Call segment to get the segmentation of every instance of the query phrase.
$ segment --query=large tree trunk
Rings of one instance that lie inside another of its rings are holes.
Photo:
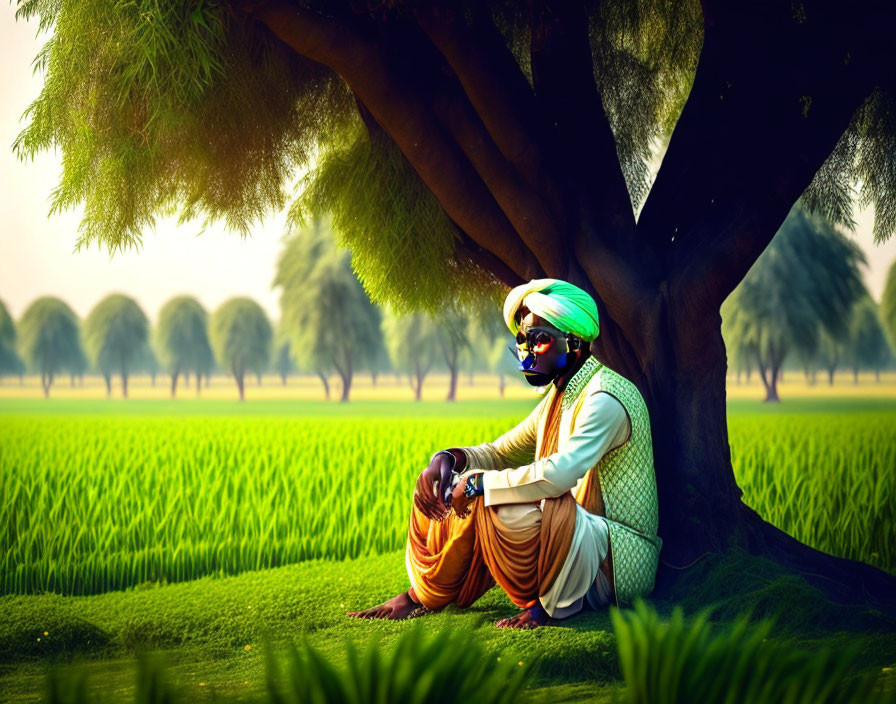
[[[324,388],[326,401],[330,399],[330,389],[328,379],[326,375],[320,370],[315,371],[320,378]]]
[[[111,386],[111,373],[105,372],[103,373],[106,389],[106,396],[109,397],[111,396],[112,387]]]
[[[728,440],[726,409],[726,356],[719,326],[698,331],[699,349],[691,341],[665,337],[656,329],[655,339],[664,341],[650,352],[646,375],[631,371],[631,360],[615,357],[610,351],[612,344],[593,345],[591,350],[609,366],[631,378],[641,390],[649,409],[660,512],[659,535],[664,538],[655,594],[659,596],[672,587],[679,576],[703,556],[737,545],[769,558],[804,576],[808,581],[843,603],[869,603],[892,612],[896,609],[896,592],[893,577],[878,569],[857,561],[834,557],[805,546],[768,523],[741,501],[742,492],[735,481]],[[672,329],[682,329],[688,339],[692,334],[674,324],[687,316],[685,312],[668,313]]]
[[[176,390],[179,373],[176,369],[171,376],[171,381],[170,394],[172,398],[176,398]]]
[[[195,375],[196,381],[196,386],[195,384],[197,398],[201,392],[201,388],[202,376],[201,372],[197,371]]]

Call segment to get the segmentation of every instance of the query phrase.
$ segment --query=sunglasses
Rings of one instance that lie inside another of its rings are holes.
[[[555,338],[549,333],[543,330],[530,330],[524,335],[521,331],[517,333],[516,340],[518,347],[525,345],[529,351],[535,354],[542,354],[548,349]]]

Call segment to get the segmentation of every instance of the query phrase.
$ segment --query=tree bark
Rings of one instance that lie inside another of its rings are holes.
[[[176,392],[177,384],[179,373],[176,369],[171,376],[171,383],[170,392],[171,398],[176,398]]]
[[[196,381],[196,393],[197,397],[200,395],[201,391],[202,373],[197,370],[195,375]]]
[[[103,374],[106,387],[106,392],[107,398],[111,396],[111,374],[105,371]]]
[[[326,400],[330,400],[330,389],[327,377],[319,368],[316,372],[320,379],[324,387]]]

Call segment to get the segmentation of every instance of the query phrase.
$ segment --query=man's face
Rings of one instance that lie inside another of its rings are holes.
[[[554,378],[567,363],[568,350],[565,333],[533,313],[529,312],[521,319],[517,342],[517,348],[527,380]]]

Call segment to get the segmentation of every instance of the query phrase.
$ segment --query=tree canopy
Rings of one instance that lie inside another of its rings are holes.
[[[428,314],[419,312],[406,314],[399,314],[389,310],[382,320],[382,327],[386,345],[394,370],[408,374],[411,386],[417,401],[422,400],[422,387],[424,379],[441,353],[438,328],[432,317]]]
[[[267,367],[270,361],[273,332],[272,327],[264,310],[254,300],[244,297],[234,297],[222,304],[211,317],[209,329],[211,343],[221,367],[229,371],[234,377],[241,401],[245,400],[244,385],[245,373],[252,371],[259,373]]]
[[[334,366],[342,380],[342,401],[348,401],[354,372],[362,368],[371,368],[376,362],[383,344],[380,329],[381,312],[372,304],[352,269],[350,252],[336,247],[331,230],[320,218],[300,229],[289,237],[279,259],[273,285],[283,287],[280,299],[281,326],[290,339],[292,354],[298,357],[308,357],[311,366],[318,370]]]
[[[193,372],[196,376],[196,390],[198,395],[201,385],[201,376],[209,372],[213,362],[213,356],[208,336],[208,314],[199,302],[193,296],[177,296],[168,301],[160,311],[155,333],[157,346],[161,363],[171,376],[171,395],[175,396],[178,376],[182,373]]]
[[[78,319],[76,315],[66,303],[56,297],[41,297],[30,304],[23,314],[18,328],[20,350],[29,364],[41,374],[41,381],[45,396],[49,396],[49,392],[56,374],[70,368],[77,368],[83,358]]]
[[[84,326],[85,347],[92,363],[103,375],[107,385],[107,393],[111,393],[111,378],[114,373],[119,373],[122,381],[122,393],[125,398],[128,394],[128,379],[138,365],[145,361],[146,349],[149,343],[149,321],[137,302],[132,298],[122,294],[112,294],[99,301],[85,319]]]
[[[847,356],[857,381],[859,369],[870,369],[877,373],[893,358],[879,316],[878,306],[866,292],[855,305],[851,313],[849,333],[847,344]]]

